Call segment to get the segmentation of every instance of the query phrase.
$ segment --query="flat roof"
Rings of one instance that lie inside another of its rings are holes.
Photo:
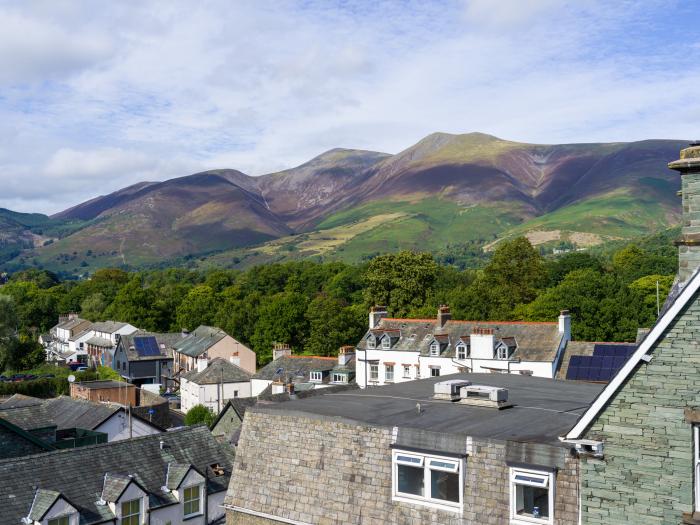
[[[331,393],[321,396],[268,405],[257,405],[249,410],[257,412],[294,412],[329,418],[343,419],[375,426],[408,428],[498,440],[560,445],[559,438],[571,429],[602,390],[605,385],[566,381],[512,374],[468,374],[464,373],[417,380],[347,392]],[[509,392],[508,400],[514,406],[502,409],[465,405],[459,403],[432,399],[434,384],[449,379],[466,379],[474,384],[507,388]],[[418,414],[417,403],[422,409]]]
[[[97,389],[112,388],[135,387],[135,385],[126,382],[122,382],[114,380],[97,380],[93,381],[78,382],[74,384],[87,388],[92,389]]]

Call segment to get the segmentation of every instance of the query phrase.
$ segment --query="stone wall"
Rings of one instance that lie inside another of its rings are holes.
[[[474,442],[466,463],[464,503],[463,514],[432,509],[418,505],[392,501],[392,428],[372,427],[355,422],[256,407],[246,412],[226,502],[228,507],[227,520],[228,525],[255,525],[279,523],[279,521],[232,510],[231,505],[281,518],[319,525],[344,524],[388,523],[407,525],[432,524],[476,525],[509,524],[509,469],[506,463],[508,445],[504,442]],[[562,453],[564,465],[556,475],[555,525],[576,524],[578,520],[578,459]]]
[[[604,460],[584,459],[581,464],[583,524],[613,525],[627,523],[662,524],[680,524],[684,513],[693,512],[693,448],[692,425],[685,420],[684,409],[700,407],[700,305],[697,295],[668,329],[652,351],[653,358],[649,364],[642,363],[609,403],[585,437],[604,441]]]

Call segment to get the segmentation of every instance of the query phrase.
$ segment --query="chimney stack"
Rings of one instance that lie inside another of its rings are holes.
[[[565,341],[571,341],[571,318],[569,310],[562,310],[558,319],[559,323],[559,333],[564,336]]]
[[[277,359],[284,356],[291,356],[292,352],[289,344],[285,343],[274,343],[273,350],[273,360]]]
[[[438,309],[437,316],[437,323],[439,328],[443,328],[447,321],[451,319],[451,314],[449,306],[445,305],[441,305]]]
[[[343,366],[347,365],[350,360],[354,357],[355,353],[355,347],[347,345],[345,346],[341,346],[339,350],[338,359],[338,365]]]
[[[682,229],[681,238],[675,242],[679,249],[679,267],[678,278],[681,283],[687,281],[693,274],[700,264],[700,141],[695,141],[680,152],[680,159],[669,163],[668,167],[679,172],[681,176],[682,218]]]
[[[196,360],[197,366],[197,371],[200,372],[204,371],[208,366],[208,362],[207,358],[200,358]]]
[[[383,317],[384,318],[388,316],[388,315],[386,306],[374,305],[376,306],[371,307],[369,315],[369,329],[373,329],[377,327]]]

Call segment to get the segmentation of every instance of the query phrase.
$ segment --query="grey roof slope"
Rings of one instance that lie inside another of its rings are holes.
[[[89,339],[86,342],[87,345],[95,346],[103,348],[111,348],[114,346],[111,340],[96,336],[94,336]]]
[[[25,430],[55,426],[59,429],[78,428],[93,429],[120,409],[119,405],[106,404],[74,399],[66,396],[56,398],[41,400],[34,404],[24,403],[14,408],[5,404],[0,405],[0,417],[5,419]]]
[[[91,323],[88,320],[77,317],[75,318],[66,320],[57,324],[54,328],[59,329],[71,330],[75,328],[83,323]]]
[[[513,360],[518,358],[528,361],[553,361],[561,339],[557,323],[551,322],[492,322],[448,320],[441,329],[435,319],[405,319],[383,318],[375,329],[366,332],[357,347],[365,350],[368,334],[382,335],[386,332],[393,337],[391,351],[416,351],[423,355],[429,355],[429,345],[434,335],[447,335],[447,348],[441,353],[441,357],[456,357],[455,347],[460,338],[468,338],[476,328],[493,328],[496,340],[513,337],[518,348],[512,356]]]
[[[0,461],[0,498],[3,502],[2,523],[20,523],[21,518],[27,515],[32,504],[36,488],[58,491],[81,511],[81,525],[91,525],[114,519],[107,505],[100,506],[96,504],[102,492],[106,473],[121,475],[135,474],[136,479],[150,494],[150,506],[156,507],[173,502],[174,498],[163,493],[160,488],[164,485],[168,464],[172,462],[191,464],[201,472],[207,472],[209,477],[208,493],[226,491],[230,477],[233,453],[230,447],[218,443],[204,425],[175,430],[166,433],[103,444],[40,454],[9,460]],[[214,477],[209,466],[217,462],[224,467],[224,476]],[[162,451],[158,443],[162,440],[165,446]]]
[[[269,363],[252,376],[253,379],[261,379],[273,381],[277,379],[287,379],[309,381],[309,372],[313,370],[330,371],[337,365],[337,359],[332,357],[308,356],[282,356],[277,359]]]
[[[127,323],[109,320],[107,321],[93,323],[92,329],[98,332],[110,333],[111,334],[116,332],[127,325]]]
[[[256,411],[308,414],[333,419],[348,420],[376,426],[405,428],[449,434],[521,442],[540,443],[561,446],[558,437],[565,434],[591,404],[604,386],[596,384],[572,382],[510,374],[456,374],[346,392],[334,393],[276,404],[258,405],[248,410]],[[515,403],[513,407],[500,410],[493,408],[466,405],[432,399],[434,384],[447,379],[467,379],[474,384],[495,386],[509,389],[509,402]],[[416,403],[421,405],[421,413],[417,414]]]
[[[251,374],[234,364],[222,358],[217,358],[210,361],[206,369],[200,372],[196,370],[192,370],[182,375],[181,377],[199,385],[210,384],[248,382],[251,378]]]
[[[198,357],[212,346],[220,341],[228,335],[224,331],[219,328],[201,325],[188,335],[172,345],[173,350],[191,357]]]
[[[41,404],[44,400],[34,397],[28,396],[21,394],[13,394],[12,396],[0,404],[0,410],[30,406]]]
[[[159,360],[166,358],[172,358],[167,349],[183,338],[180,333],[157,333],[138,330],[130,335],[120,335],[118,341],[123,346],[126,351],[128,361]],[[134,346],[134,337],[155,337],[160,349],[160,355],[155,356],[149,355],[143,356],[138,354]]]
[[[31,510],[28,515],[29,518],[35,521],[41,521],[54,504],[61,496],[59,492],[50,490],[38,489],[35,494]]]

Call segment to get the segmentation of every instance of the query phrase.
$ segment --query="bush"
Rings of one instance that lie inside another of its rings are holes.
[[[184,420],[185,425],[189,426],[203,423],[209,426],[213,423],[215,415],[212,410],[200,404],[198,404],[191,408],[186,414]]]

